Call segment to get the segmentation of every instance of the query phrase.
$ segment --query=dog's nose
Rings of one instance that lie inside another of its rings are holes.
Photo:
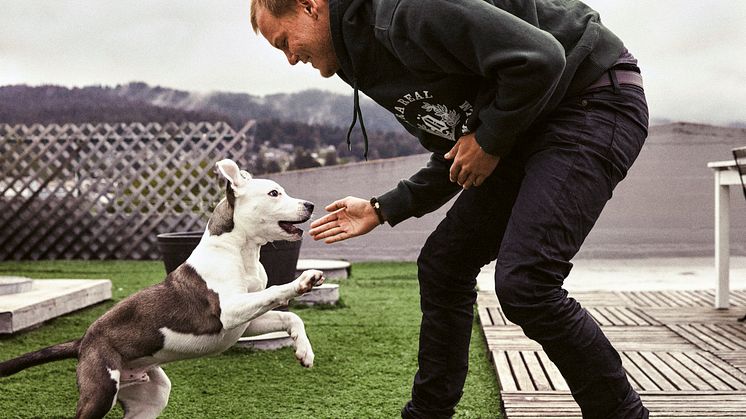
[[[314,208],[314,204],[306,201],[303,205],[307,209],[309,213],[313,212]]]

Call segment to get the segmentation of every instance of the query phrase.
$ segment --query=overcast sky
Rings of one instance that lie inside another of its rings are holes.
[[[323,79],[309,66],[289,66],[283,55],[250,30],[248,0],[0,0],[0,84],[113,85],[135,81],[199,92],[222,91],[241,92],[259,95],[316,88],[351,94],[351,89],[337,78]],[[602,20],[623,39],[632,53],[638,57],[643,71],[652,117],[718,124],[746,120],[746,0],[587,0],[589,4],[601,12]]]

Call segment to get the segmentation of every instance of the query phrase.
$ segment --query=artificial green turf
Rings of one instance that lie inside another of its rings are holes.
[[[402,405],[409,399],[411,382],[416,369],[417,347],[420,314],[416,267],[413,263],[361,263],[353,265],[351,278],[340,281],[341,304],[335,308],[290,306],[292,310],[303,318],[316,355],[314,368],[306,370],[297,363],[290,348],[267,352],[235,348],[216,356],[167,364],[163,367],[173,384],[169,403],[161,418],[397,418]],[[164,278],[162,262],[78,261],[38,262],[0,262],[0,275],[18,275],[36,278],[107,278],[113,281],[113,300],[48,322],[38,328],[9,337],[0,337],[0,361],[49,345],[81,336],[91,322],[124,297]],[[78,394],[75,383],[75,360],[67,360],[35,367],[0,380],[0,418],[69,417],[73,415]],[[470,368],[463,397],[455,418],[495,418],[500,416],[497,384],[481,331],[475,319],[472,336]],[[122,417],[122,410],[117,406],[107,417]]]

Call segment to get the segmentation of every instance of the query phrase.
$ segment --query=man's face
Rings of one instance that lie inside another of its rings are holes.
[[[256,11],[256,20],[259,31],[272,46],[283,51],[291,65],[301,62],[310,64],[319,71],[322,77],[332,77],[339,69],[339,64],[333,48],[331,37],[328,12],[325,8],[319,9],[316,2],[300,2],[295,10],[280,17],[276,17],[260,6]]]

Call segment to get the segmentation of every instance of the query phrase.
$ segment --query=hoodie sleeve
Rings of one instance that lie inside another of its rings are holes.
[[[527,129],[547,104],[564,70],[565,54],[563,47],[552,35],[509,13],[485,1],[464,0],[392,1],[393,6],[380,10],[376,22],[376,36],[403,64],[416,73],[432,77],[440,73],[478,76],[483,79],[475,105],[475,112],[467,123],[470,130],[476,130],[476,138],[481,147],[490,154],[504,156],[511,150],[519,134]]]
[[[462,188],[455,183],[450,182],[448,174],[451,162],[438,153],[433,153],[427,165],[408,179],[400,181],[395,188],[378,197],[384,217],[390,225],[394,226],[412,216],[420,217],[439,208],[456,195]]]

